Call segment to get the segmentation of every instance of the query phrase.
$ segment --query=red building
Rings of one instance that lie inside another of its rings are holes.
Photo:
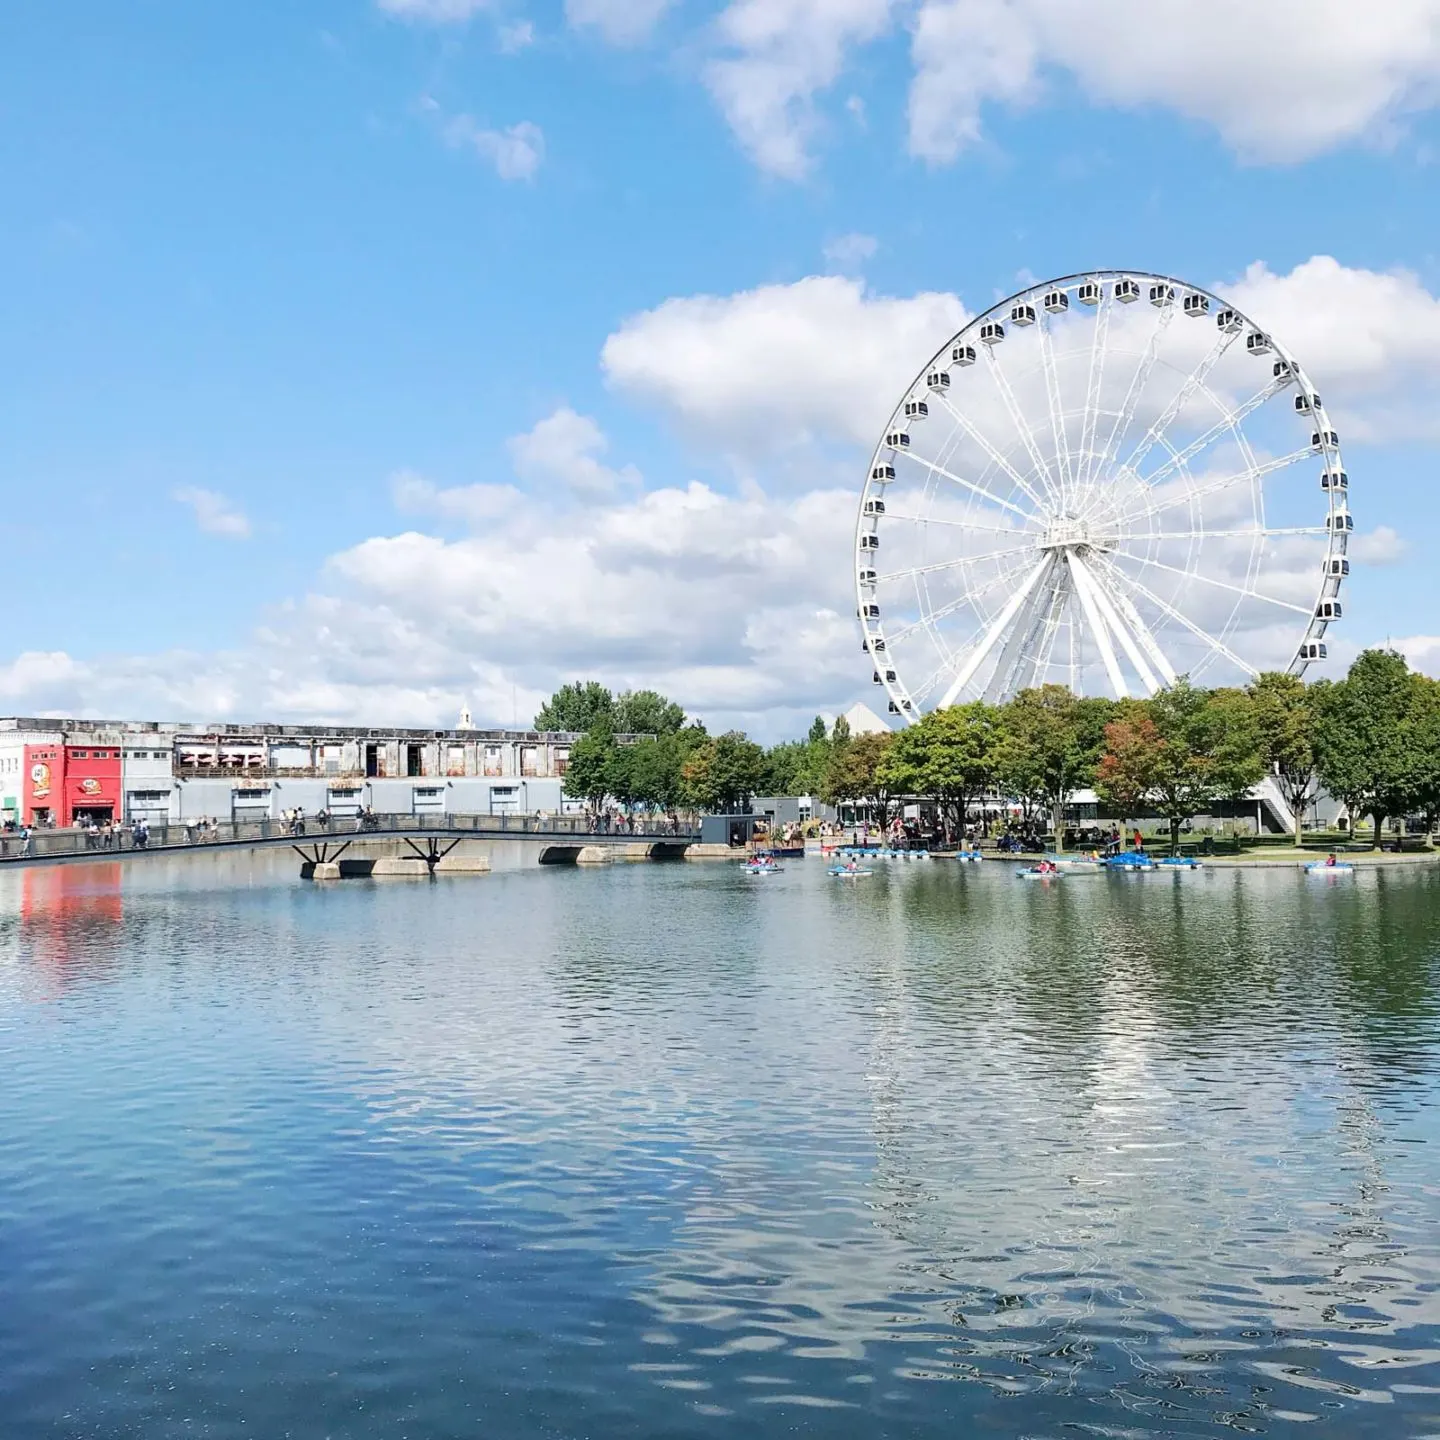
[[[122,779],[121,747],[117,744],[79,744],[65,746],[64,798],[65,808],[59,823],[63,825],[92,821],[103,824],[121,817]]]
[[[113,821],[121,816],[122,773],[121,750],[118,744],[79,743],[75,744],[43,744],[24,747],[24,824],[65,827],[76,823]]]

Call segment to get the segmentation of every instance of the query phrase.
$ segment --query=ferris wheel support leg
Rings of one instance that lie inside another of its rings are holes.
[[[1113,690],[1118,699],[1128,698],[1129,692],[1120,669],[1104,618],[1097,603],[1089,572],[1074,550],[1066,550],[1066,556],[1074,587],[1089,626],[1094,636]]]
[[[1053,563],[1053,556],[1047,552],[1029,573],[1019,588],[1008,600],[988,632],[962,664],[937,708],[947,708],[953,703],[1013,621],[1033,590]]]
[[[1033,668],[1035,650],[1039,648],[1040,636],[1054,604],[1057,592],[1063,582],[1063,568],[1053,556],[1051,567],[1043,582],[1033,592],[1018,614],[1005,641],[983,698],[990,703],[998,703],[1019,688],[1018,680],[1028,658]]]
[[[1091,574],[1098,587],[1109,599],[1149,657],[1165,686],[1173,686],[1178,680],[1177,672],[1127,594],[1117,585],[1109,571],[1114,562],[1091,567]]]
[[[1118,639],[1147,694],[1152,695],[1161,687],[1140,646],[1122,619],[1105,588],[1079,551],[1070,551],[1070,566],[1084,571],[1083,583],[1090,591],[1104,621],[1114,636]]]

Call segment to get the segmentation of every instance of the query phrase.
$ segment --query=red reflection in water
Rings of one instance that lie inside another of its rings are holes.
[[[37,974],[52,981],[52,994],[62,991],[105,964],[110,936],[124,918],[120,862],[79,865],[61,865],[24,870],[20,906],[20,936]]]

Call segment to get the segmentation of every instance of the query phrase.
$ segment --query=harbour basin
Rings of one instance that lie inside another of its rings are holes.
[[[213,1437],[928,1436],[1426,1436],[1440,1432],[1440,1166],[1436,1166],[1440,871],[1427,867],[1315,881],[1293,870],[1070,877],[1057,886],[1014,885],[1008,866],[881,862],[864,882],[830,878],[816,857],[758,879],[729,864],[626,865],[555,873],[516,863],[484,878],[304,885],[283,858],[207,856],[0,872],[0,1432],[9,1440]]]

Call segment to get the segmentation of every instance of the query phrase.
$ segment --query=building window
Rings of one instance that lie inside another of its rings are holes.
[[[502,753],[499,746],[486,746],[484,752],[484,775],[489,776],[499,776],[503,774],[502,759]]]

